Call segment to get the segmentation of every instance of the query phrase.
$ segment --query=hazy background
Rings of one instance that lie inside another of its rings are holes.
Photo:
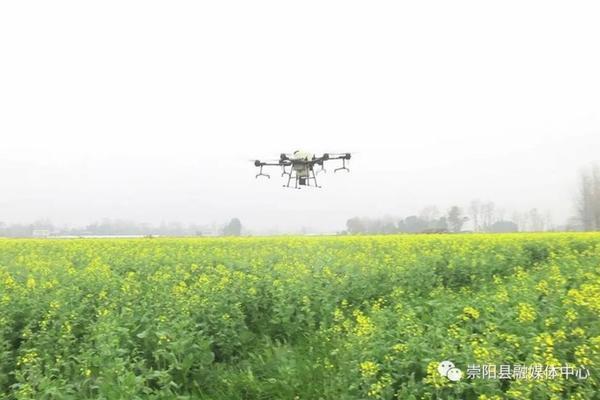
[[[579,168],[600,159],[600,5],[596,2],[416,2],[412,3],[339,1],[253,2],[59,1],[55,2],[0,2],[0,221],[11,223],[49,217],[55,224],[82,225],[106,217],[148,222],[221,223],[236,215],[248,229],[297,229],[302,226],[323,230],[340,230],[351,216],[408,215],[434,203],[443,210],[453,204],[464,205],[474,198],[493,201],[507,210],[535,208],[551,211],[557,223],[573,214],[573,195]],[[270,181],[253,179],[256,171],[248,159],[270,157],[295,150],[355,152],[349,175],[319,175],[323,190],[282,189],[278,169]]]

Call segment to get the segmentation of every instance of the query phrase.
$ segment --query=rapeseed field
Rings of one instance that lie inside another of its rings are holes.
[[[447,235],[162,239],[0,240],[0,398],[5,399],[518,399],[594,399],[600,391],[600,234],[565,234]],[[461,372],[453,381],[439,372],[440,361],[450,360]]]

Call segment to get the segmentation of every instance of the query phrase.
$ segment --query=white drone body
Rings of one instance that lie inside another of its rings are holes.
[[[292,169],[299,178],[303,178],[305,179],[309,178],[310,174],[310,170],[308,161],[314,159],[314,153],[310,153],[303,151],[296,151],[289,157],[292,162]]]

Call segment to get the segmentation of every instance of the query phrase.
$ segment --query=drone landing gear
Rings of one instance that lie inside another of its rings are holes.
[[[344,157],[342,160],[343,163],[342,167],[334,169],[334,173],[341,170],[345,170],[349,172],[350,172],[349,168],[346,167],[346,162],[345,164],[346,159]]]
[[[284,171],[284,174],[283,172],[282,176],[287,173],[288,175],[288,180],[287,185],[283,185],[283,187],[288,187],[288,188],[290,187],[290,183],[292,178],[292,175],[291,171],[288,173]]]
[[[315,171],[311,169],[312,177],[313,180],[316,188],[320,188],[322,187],[318,185],[316,176]],[[311,178],[309,177],[307,180],[308,184],[309,183]]]
[[[301,186],[321,188],[322,187],[318,185],[316,175],[314,171],[315,170],[311,170],[308,176],[300,176],[296,173],[292,176],[292,172],[286,173],[288,176],[288,180],[287,184],[281,185],[284,187],[297,189],[301,189]],[[290,187],[292,179],[294,179],[294,187]],[[314,180],[314,185],[310,185],[310,180]]]
[[[264,176],[270,179],[270,175],[268,174],[263,173],[263,167],[261,164],[259,172],[255,177],[255,179],[259,177],[260,176]]]

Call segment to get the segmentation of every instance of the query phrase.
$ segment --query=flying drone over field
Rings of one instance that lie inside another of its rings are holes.
[[[334,169],[334,173],[338,171],[345,171],[349,172],[349,168],[347,168],[346,163],[351,157],[351,153],[325,153],[320,156],[310,153],[302,151],[296,151],[291,154],[282,153],[278,160],[265,161],[255,160],[254,165],[260,168],[256,178],[263,176],[269,178],[269,174],[263,173],[263,167],[278,167],[282,168],[281,176],[288,176],[287,184],[282,186],[290,188],[293,180],[295,183],[294,188],[300,189],[300,186],[311,186],[320,188],[317,182],[317,174],[321,172],[326,172],[325,167],[325,163],[330,161],[339,160],[343,161],[341,167]],[[315,166],[318,166],[317,170],[315,173]],[[310,184],[312,179],[313,185]]]

